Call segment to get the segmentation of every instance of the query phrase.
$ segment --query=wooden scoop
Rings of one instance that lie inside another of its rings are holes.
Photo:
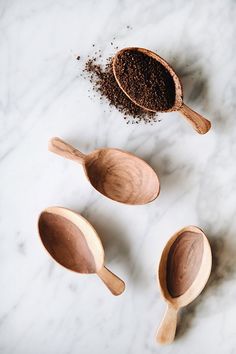
[[[52,138],[49,143],[49,150],[57,154],[82,164],[87,177],[95,189],[107,197],[113,200],[127,204],[145,204],[151,202],[158,196],[160,189],[159,179],[154,171],[146,162],[132,154],[118,149],[110,148],[106,148],[98,149],[87,155],[85,155],[70,145],[58,138]]]
[[[157,278],[159,283],[160,291],[167,304],[167,309],[157,333],[157,341],[161,344],[166,344],[170,343],[174,340],[177,323],[177,316],[178,310],[192,302],[200,293],[203,289],[209,277],[211,271],[212,259],[211,251],[209,243],[205,235],[198,227],[192,226],[188,226],[175,233],[167,243],[164,249],[160,260]]]
[[[127,92],[121,83],[119,75],[117,69],[117,65],[121,57],[125,52],[130,51],[136,51],[141,52],[146,55],[156,60],[163,65],[165,69],[167,69],[172,78],[174,82],[175,88],[175,102],[173,106],[169,109],[160,111],[163,112],[179,111],[183,116],[192,126],[198,133],[203,134],[207,133],[211,126],[210,121],[206,119],[202,116],[188,107],[188,106],[183,103],[183,91],[181,82],[179,78],[171,66],[162,58],[156,54],[156,53],[144,48],[129,47],[118,51],[113,60],[113,70],[115,78],[118,84],[124,93],[136,104],[144,109],[155,112],[156,110],[151,106],[144,106],[139,102],[137,98],[132,97],[132,92]],[[136,77],[130,77],[130,85],[135,78]],[[128,62],[127,67],[128,69]]]
[[[104,266],[104,250],[101,241],[94,228],[90,225],[88,221],[80,215],[70,210],[60,207],[49,207],[42,212],[39,218],[38,223],[39,234],[44,246],[52,257],[60,264],[70,270],[80,273],[85,273],[87,274],[96,273],[114,295],[120,295],[125,289],[125,283],[119,278],[105,267]]]

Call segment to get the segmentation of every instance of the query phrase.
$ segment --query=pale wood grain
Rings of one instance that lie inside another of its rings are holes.
[[[119,278],[115,275],[109,270],[105,267],[102,267],[97,273],[100,278],[106,285],[115,296],[120,295],[125,289],[125,283]]]
[[[192,126],[199,134],[204,134],[208,132],[210,130],[211,126],[211,122],[198,113],[193,110],[183,103],[181,107],[180,106],[179,111],[184,117]]]
[[[160,183],[157,175],[150,165],[143,160],[128,152],[119,149],[109,148],[103,148],[95,150],[87,155],[85,155],[75,148],[59,138],[52,138],[49,143],[49,150],[59,155],[82,164],[85,174],[94,188],[102,194],[111,199],[120,202],[133,205],[149,203],[159,196],[160,188]]]
[[[168,344],[172,343],[175,337],[176,330],[177,324],[177,316],[178,310],[173,307],[169,304],[167,307],[166,311],[157,332],[156,339],[160,344]]]
[[[80,163],[83,163],[85,158],[85,155],[77,149],[72,146],[61,139],[57,137],[53,137],[55,138],[50,139],[48,146],[49,151],[54,152],[54,153],[71,160],[76,161]]]

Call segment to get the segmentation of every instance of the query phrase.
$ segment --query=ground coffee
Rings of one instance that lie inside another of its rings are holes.
[[[142,121],[146,122],[155,122],[157,117],[155,113],[145,110],[133,103],[123,92],[118,85],[115,79],[112,68],[112,58],[108,58],[105,66],[102,66],[98,61],[101,55],[96,56],[87,60],[84,70],[89,76],[90,81],[93,85],[94,89],[101,94],[101,98],[104,97],[108,100],[110,105],[116,107],[120,112],[124,114],[124,117],[127,121],[127,123],[138,123]]]
[[[123,89],[135,102],[148,109],[155,111],[165,111],[173,107],[175,100],[175,85],[172,77],[169,72],[161,63],[149,56],[137,50],[127,50],[117,56],[116,65],[116,75]]]

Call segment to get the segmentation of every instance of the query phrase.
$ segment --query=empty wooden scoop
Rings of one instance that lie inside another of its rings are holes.
[[[42,212],[39,218],[38,223],[39,234],[44,246],[52,257],[60,264],[70,270],[80,273],[84,273],[88,274],[92,273],[96,273],[114,295],[119,295],[125,290],[125,285],[123,281],[105,267],[104,266],[104,252],[102,244],[94,228],[90,225],[88,221],[80,215],[70,210],[60,207],[49,207]]]
[[[131,53],[134,51],[143,53],[144,55],[152,58],[160,63],[169,73],[168,85],[174,85],[175,89],[175,100],[172,106],[167,109],[157,110],[163,112],[179,111],[184,117],[193,127],[198,133],[203,134],[207,133],[211,126],[210,121],[191,109],[183,103],[183,91],[181,82],[179,78],[171,66],[162,58],[155,53],[147,49],[134,47],[128,47],[130,48],[125,48],[117,52],[113,59],[113,70],[115,78],[118,84],[125,94],[136,104],[144,109],[155,112],[156,110],[155,105],[151,99],[147,100],[149,103],[144,104],[143,101],[144,96],[141,89],[140,92],[136,92],[135,86],[136,88],[135,81],[137,79],[134,75],[130,75],[128,85],[124,85],[122,82],[122,75],[124,78],[124,71],[128,72],[130,64],[131,66],[133,61],[130,61],[131,64],[126,60],[124,67],[121,71],[119,66],[123,65],[122,56],[127,55],[127,53]],[[148,90],[148,96],[152,97],[152,91],[154,92],[156,86],[160,87],[157,81],[156,85],[149,85]],[[146,75],[148,83],[150,83],[150,76]],[[165,84],[163,81],[161,84],[163,89]],[[151,73],[153,80],[153,74]],[[144,90],[147,92],[147,89]]]
[[[170,343],[174,340],[177,323],[177,314],[179,309],[187,305],[197,297],[203,289],[209,277],[211,271],[212,259],[211,251],[209,243],[205,235],[198,227],[192,226],[188,226],[175,233],[167,243],[163,251],[160,261],[157,277],[161,293],[167,304],[167,309],[161,324],[157,332],[157,341],[162,344],[166,344]]]
[[[159,179],[154,171],[146,162],[132,154],[118,149],[110,148],[104,148],[96,150],[87,155],[85,155],[70,145],[58,138],[52,138],[49,143],[49,150],[57,154],[82,164],[87,177],[95,189],[107,197],[113,200],[127,204],[145,204],[151,202],[158,196],[160,189]]]

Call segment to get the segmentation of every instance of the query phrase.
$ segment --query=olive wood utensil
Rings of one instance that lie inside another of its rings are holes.
[[[212,258],[211,249],[208,240],[202,230],[195,226],[187,226],[174,234],[167,243],[164,249],[159,263],[159,267],[157,273],[157,278],[161,294],[164,299],[167,303],[167,308],[163,319],[157,332],[157,341],[161,344],[166,344],[170,343],[174,340],[177,323],[177,316],[178,310],[192,302],[200,293],[203,289],[210,275],[212,263]]]
[[[154,52],[144,48],[134,47],[129,47],[120,50],[116,54],[113,59],[113,70],[115,78],[118,84],[122,90],[130,99],[132,101],[137,105],[147,110],[155,112],[155,109],[152,109],[152,107],[148,106],[145,107],[139,103],[140,102],[126,92],[125,88],[122,85],[117,74],[116,65],[120,56],[126,51],[136,51],[141,52],[146,55],[156,60],[164,66],[168,71],[172,77],[175,85],[175,102],[173,106],[169,109],[160,112],[166,112],[177,111],[181,113],[182,115],[192,126],[199,134],[204,134],[208,132],[211,127],[211,122],[198,113],[194,111],[186,105],[183,101],[183,90],[181,82],[179,78],[171,66],[162,58]],[[132,81],[136,79],[131,78]]]
[[[38,222],[38,228],[40,237],[44,246],[51,256],[61,265],[70,270],[80,273],[85,273],[87,274],[96,273],[114,295],[120,295],[125,289],[125,283],[119,278],[104,266],[104,250],[99,237],[95,230],[85,218],[78,214],[68,209],[60,207],[49,207],[40,214]]]
[[[130,153],[118,149],[110,148],[103,148],[95,150],[87,155],[84,154],[59,138],[52,138],[49,143],[49,150],[68,159],[75,161],[81,164],[88,179],[94,188],[102,194],[113,200],[127,204],[145,204],[151,202],[159,195],[160,187],[158,176],[150,166],[145,161]]]

